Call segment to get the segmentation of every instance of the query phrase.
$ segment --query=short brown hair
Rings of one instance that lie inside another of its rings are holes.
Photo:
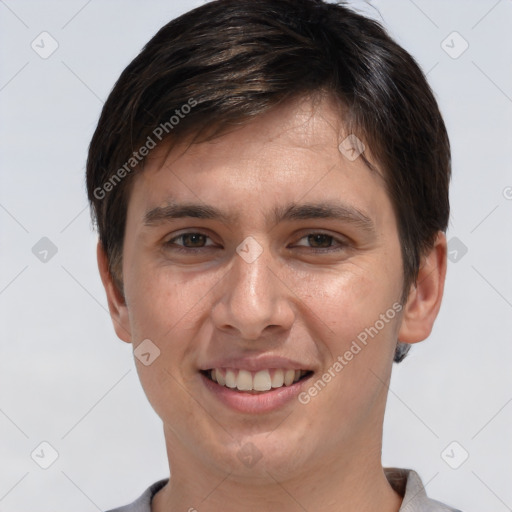
[[[411,55],[391,39],[380,24],[353,11],[341,3],[327,3],[321,0],[216,0],[188,12],[163,26],[122,73],[106,101],[90,145],[87,163],[88,196],[101,243],[107,254],[111,275],[122,294],[122,251],[131,178],[143,168],[144,156],[140,150],[155,139],[155,129],[166,143],[173,144],[193,134],[195,142],[205,140],[230,128],[246,123],[284,101],[321,92],[328,92],[343,108],[343,124],[369,147],[384,174],[388,193],[396,215],[402,252],[404,283],[402,301],[406,300],[411,285],[416,282],[421,256],[431,249],[439,230],[446,231],[449,214],[450,146],[445,126],[436,101],[423,73]],[[411,345],[398,343],[394,361],[402,360]]]

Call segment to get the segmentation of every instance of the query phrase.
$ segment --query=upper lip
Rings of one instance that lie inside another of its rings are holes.
[[[233,368],[246,370],[255,372],[272,368],[283,369],[288,369],[313,371],[311,365],[291,359],[279,356],[264,355],[258,356],[248,356],[217,359],[211,361],[204,365],[201,365],[199,369],[203,371],[209,370],[215,368]]]

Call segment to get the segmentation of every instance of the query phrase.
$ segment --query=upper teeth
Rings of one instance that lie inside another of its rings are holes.
[[[284,385],[288,386],[297,381],[308,372],[304,370],[284,369],[275,369],[261,370],[257,372],[251,372],[246,370],[216,368],[209,371],[211,379],[223,386],[244,391],[267,391],[273,388],[278,388]]]

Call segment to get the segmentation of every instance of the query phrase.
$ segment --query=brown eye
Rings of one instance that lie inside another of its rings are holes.
[[[326,248],[331,246],[331,242],[334,240],[333,237],[325,234],[311,234],[307,236],[309,243],[315,248]]]
[[[199,233],[189,233],[182,235],[177,238],[181,238],[184,243],[185,246],[191,247],[193,248],[202,247],[207,237],[206,236]],[[190,242],[190,246],[188,243],[186,242]]]
[[[165,242],[164,245],[166,248],[179,251],[184,251],[188,249],[192,250],[195,249],[201,249],[210,247],[211,245],[206,245],[207,240],[211,238],[204,234],[196,232],[186,232],[188,233],[183,233]],[[177,243],[177,241],[181,241],[181,243]]]
[[[324,233],[317,232],[319,233],[310,233],[302,237],[299,241],[306,240],[307,245],[300,243],[295,244],[299,247],[311,249],[314,252],[326,252],[342,250],[348,246],[348,243],[341,238],[335,238],[334,236]]]

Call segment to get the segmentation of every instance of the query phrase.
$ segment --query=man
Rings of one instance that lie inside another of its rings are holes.
[[[390,39],[379,25],[340,5],[311,0],[219,0],[195,9],[164,26],[122,74],[106,102],[90,147],[87,168],[88,193],[99,232],[98,263],[116,333],[120,339],[133,345],[138,372],[147,397],[163,423],[171,477],[153,484],[136,502],[115,511],[286,511],[436,511],[455,510],[427,497],[419,476],[412,470],[381,467],[382,426],[392,363],[402,361],[411,345],[429,336],[441,304],[446,270],[446,230],[449,212],[450,149],[444,123],[426,79],[411,56]]]

